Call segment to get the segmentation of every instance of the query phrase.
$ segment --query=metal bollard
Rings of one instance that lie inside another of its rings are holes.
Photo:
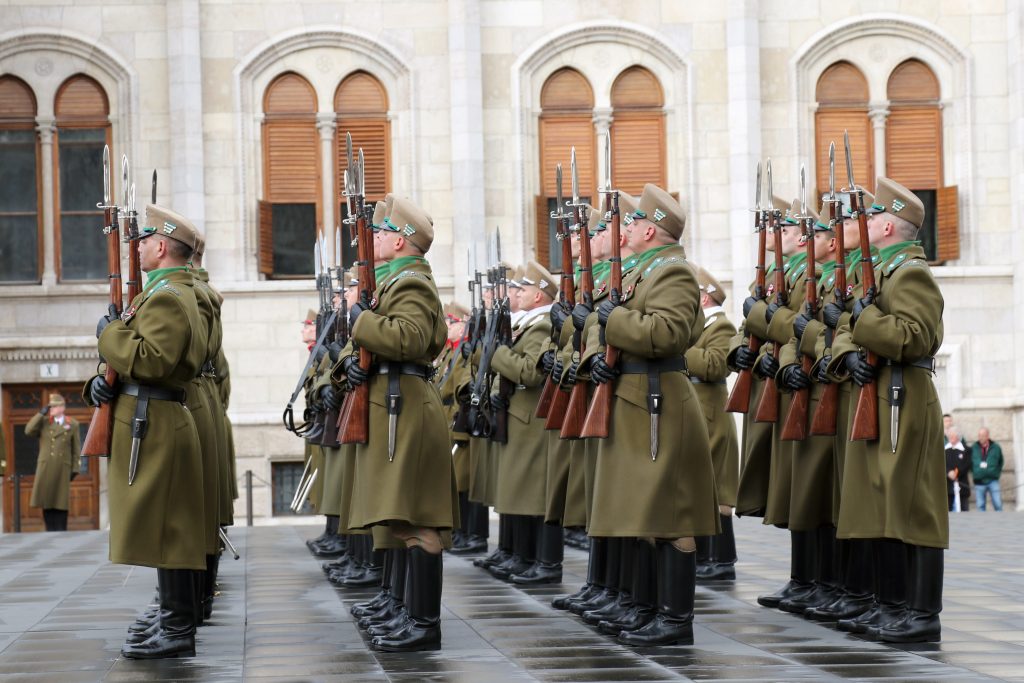
[[[13,487],[13,529],[14,533],[21,533],[21,501],[20,496],[21,474],[16,472],[13,477],[14,486]]]
[[[252,528],[253,524],[253,474],[251,470],[246,470],[245,476],[246,480],[246,508],[247,526]]]

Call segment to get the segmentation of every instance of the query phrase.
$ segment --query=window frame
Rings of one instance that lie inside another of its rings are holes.
[[[31,86],[23,80],[12,74],[3,74],[0,78],[8,78],[15,81],[22,86],[32,99],[32,118],[21,121],[14,119],[7,121],[0,117],[0,129],[7,130],[29,130],[33,132],[36,182],[36,237],[37,241],[36,254],[36,278],[32,280],[0,280],[0,286],[9,286],[41,284],[45,262],[44,255],[45,249],[43,187],[44,179],[42,173],[42,147],[39,133],[37,129],[38,105],[38,100]],[[20,216],[32,215],[26,212],[4,212],[3,215]]]

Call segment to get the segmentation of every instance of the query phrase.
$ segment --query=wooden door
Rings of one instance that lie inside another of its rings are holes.
[[[51,384],[8,384],[3,386],[3,433],[6,441],[7,465],[3,479],[3,532],[8,533],[14,531],[14,473],[20,473],[21,532],[44,531],[42,509],[29,507],[39,447],[38,439],[25,435],[25,425],[43,406],[52,392],[60,392],[66,400],[66,414],[79,422],[83,441],[92,412],[81,397],[82,385],[77,383],[55,383]],[[99,458],[81,458],[80,473],[71,484],[68,523],[68,530],[99,529]]]

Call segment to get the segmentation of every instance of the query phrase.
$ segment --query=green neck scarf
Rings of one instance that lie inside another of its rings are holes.
[[[636,256],[636,262],[634,267],[638,267],[652,260],[659,253],[664,250],[677,245],[663,245],[661,246],[652,248],[647,250]]]
[[[606,260],[607,261],[601,261],[593,264],[592,271],[593,277],[596,282],[608,276],[611,270],[611,262]]]
[[[913,240],[911,241],[905,241],[890,245],[881,249],[879,252],[879,256],[878,263],[884,263],[899,252],[911,247],[920,245],[920,241]]]
[[[374,269],[375,281],[379,283],[390,273],[390,262],[386,262],[382,264],[376,265]]]
[[[836,268],[837,263],[833,260],[819,265],[819,271],[820,277],[824,278],[829,276]]]
[[[862,257],[861,249],[859,247],[846,254],[847,273],[847,277],[853,277],[854,275],[860,267],[860,260]],[[878,250],[873,246],[871,247],[872,259],[873,262],[877,262]]]
[[[807,255],[805,251],[801,251],[788,258],[786,270],[789,271],[794,271],[806,262]]]
[[[168,274],[177,271],[185,271],[189,269],[183,265],[179,267],[170,267],[153,270],[147,273],[147,281],[146,288],[149,288],[154,283]]]

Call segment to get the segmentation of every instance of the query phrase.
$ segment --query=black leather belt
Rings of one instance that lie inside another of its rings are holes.
[[[905,397],[905,388],[903,380],[903,370],[908,367],[913,367],[926,370],[934,375],[935,369],[935,357],[926,357],[908,363],[896,362],[886,358],[885,364],[891,368],[889,392],[889,399],[891,407],[897,410],[903,406]]]
[[[184,404],[186,400],[186,393],[184,389],[177,389],[133,383],[122,383],[119,387],[119,393],[125,395],[133,396],[141,399],[170,401]]]
[[[885,365],[896,368],[900,368],[913,367],[926,370],[934,374],[936,367],[936,361],[935,357],[926,357],[910,362],[899,362],[887,359],[886,360]]]
[[[622,374],[645,374],[671,372],[686,371],[687,367],[686,362],[684,357],[677,357],[658,360],[644,361],[632,361],[619,363],[617,367]]]
[[[435,368],[419,364],[405,362],[401,363],[383,362],[377,366],[376,374],[390,374],[394,371],[402,375],[408,375],[420,377],[429,381],[435,372]]]

